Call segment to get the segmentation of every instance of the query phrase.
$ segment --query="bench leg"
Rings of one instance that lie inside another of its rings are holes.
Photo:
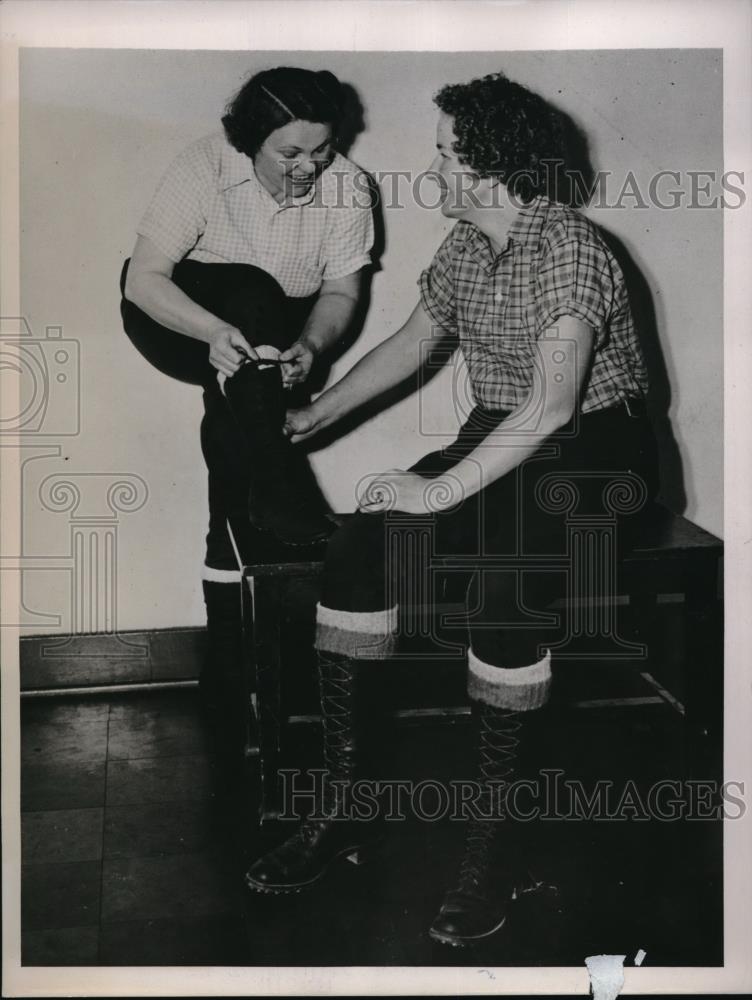
[[[245,719],[244,754],[255,792],[259,777],[260,737],[256,709],[256,664],[254,638],[254,614],[253,583],[252,579],[244,578],[241,585],[241,614],[243,659],[242,678],[242,692]]]
[[[281,666],[281,619],[283,603],[283,583],[271,577],[252,579],[252,603],[253,641],[256,689],[256,715],[260,772],[260,794],[259,819],[262,824],[277,817],[281,810],[281,785],[279,773],[280,762],[282,715]]]

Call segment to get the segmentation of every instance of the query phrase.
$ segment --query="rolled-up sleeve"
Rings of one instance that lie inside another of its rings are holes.
[[[172,163],[163,176],[152,199],[137,228],[137,233],[149,239],[160,250],[174,262],[180,261],[196,244],[206,227],[207,217],[206,204],[208,192],[206,180],[185,155],[181,155]]]
[[[570,237],[551,244],[538,269],[537,274],[535,334],[538,338],[562,316],[572,316],[587,324],[596,333],[596,346],[601,346],[607,337],[609,322],[614,306],[615,285],[611,262],[606,249],[593,239],[587,240]]]
[[[359,270],[371,262],[370,254],[374,241],[374,233],[372,197],[368,176],[364,173],[353,174],[345,171],[338,176],[337,199],[329,209],[331,218],[328,224],[322,252],[322,257],[324,264],[322,277],[325,281],[344,277]]]
[[[421,274],[418,281],[422,308],[434,324],[449,334],[455,335],[457,331],[455,285],[451,257],[452,235],[451,232],[438,249],[430,265]]]

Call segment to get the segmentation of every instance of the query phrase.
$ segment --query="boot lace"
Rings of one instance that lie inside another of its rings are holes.
[[[462,892],[480,892],[487,886],[492,850],[498,825],[502,820],[502,807],[504,794],[514,774],[517,748],[519,744],[517,733],[521,726],[517,712],[488,706],[482,706],[477,710],[478,728],[478,744],[477,748],[481,793],[478,805],[479,817],[469,819],[464,851],[459,870],[458,890]]]

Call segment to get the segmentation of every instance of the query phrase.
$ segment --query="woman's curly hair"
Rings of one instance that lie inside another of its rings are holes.
[[[243,86],[228,105],[222,123],[228,140],[236,150],[253,158],[268,136],[277,129],[296,120],[330,125],[336,135],[342,115],[343,96],[340,81],[330,72],[288,67],[278,67],[255,74]]]
[[[550,186],[551,173],[556,163],[563,164],[565,157],[565,141],[562,115],[542,98],[521,85],[509,80],[501,73],[487,75],[464,84],[450,84],[443,87],[434,99],[439,109],[454,119],[455,142],[453,148],[459,159],[482,177],[494,176],[506,185],[512,195],[527,203],[537,194],[546,193]]]

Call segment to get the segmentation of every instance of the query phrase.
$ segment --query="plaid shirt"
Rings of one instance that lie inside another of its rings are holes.
[[[520,210],[509,231],[506,245],[497,256],[487,236],[471,223],[458,221],[419,280],[422,306],[436,326],[458,337],[476,400],[483,408],[509,410],[523,403],[531,389],[537,339],[562,316],[573,316],[595,330],[594,357],[581,398],[581,412],[604,409],[628,397],[639,397],[647,391],[647,370],[634,328],[623,273],[593,224],[578,212],[540,196]]]
[[[373,225],[371,208],[363,173],[353,164],[338,153],[307,195],[289,199],[281,207],[257,179],[251,158],[236,151],[220,132],[194,142],[176,158],[163,177],[137,230],[176,263],[185,257],[198,261],[254,264],[272,274],[289,296],[301,297],[316,293],[323,280],[341,278],[358,270],[370,262],[369,252],[373,243]]]

